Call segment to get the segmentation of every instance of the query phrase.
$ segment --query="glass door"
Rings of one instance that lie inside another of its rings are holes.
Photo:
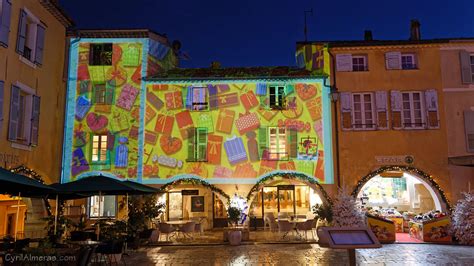
[[[168,209],[168,220],[170,221],[183,219],[183,200],[182,196],[181,191],[178,191],[174,192],[169,192],[168,195],[168,205],[167,203]]]
[[[310,205],[310,190],[309,186],[295,186],[295,200],[296,214],[299,215],[306,215],[310,210],[311,212]]]
[[[277,217],[279,209],[278,206],[278,194],[277,187],[264,187],[263,190],[263,203],[264,213],[273,213],[275,218]]]
[[[277,187],[278,191],[278,206],[279,206],[278,210],[280,214],[285,214],[285,213],[289,216],[294,215],[295,211],[295,203],[294,196],[295,190],[294,186],[289,185],[291,186],[279,186]]]
[[[227,227],[227,214],[226,209],[224,204],[217,195],[213,193],[213,226],[214,228],[218,228]]]

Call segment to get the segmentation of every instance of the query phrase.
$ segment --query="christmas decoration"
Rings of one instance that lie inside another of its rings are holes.
[[[184,175],[183,177],[173,181],[164,185],[160,188],[162,194],[169,190],[178,185],[183,184],[188,184],[196,186],[202,186],[209,189],[214,192],[222,196],[227,199],[228,203],[230,201],[230,197],[222,190],[197,177],[198,176],[188,175]]]
[[[348,194],[346,188],[341,188],[343,189],[339,189],[337,196],[332,208],[333,216],[333,220],[334,226],[339,227],[365,227],[365,220],[364,215],[361,211],[356,202],[355,197]]]
[[[356,197],[361,190],[364,185],[372,178],[385,172],[390,171],[400,171],[409,173],[420,177],[430,185],[431,187],[436,189],[439,193],[443,201],[446,205],[446,207],[449,213],[453,211],[452,207],[445,193],[441,188],[436,182],[432,176],[417,168],[409,166],[384,166],[372,172],[365,176],[360,180],[358,182],[355,188],[352,193],[352,197]]]
[[[464,193],[464,198],[458,201],[455,207],[454,211],[452,215],[452,224],[451,229],[454,235],[460,244],[469,245],[474,245],[474,191],[469,193]]]
[[[284,171],[280,170],[278,171],[274,171],[267,174],[262,177],[251,189],[247,196],[247,200],[250,200],[254,193],[258,192],[262,187],[267,182],[275,180],[279,178],[284,179],[295,180],[299,180],[316,186],[317,187],[326,203],[333,204],[331,199],[323,188],[318,182],[317,180],[310,176],[303,173],[292,171]]]

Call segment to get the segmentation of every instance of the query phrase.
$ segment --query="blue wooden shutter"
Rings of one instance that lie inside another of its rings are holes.
[[[2,81],[0,81],[0,133],[2,132],[3,120],[4,120],[3,116],[3,112],[4,94],[4,82]]]
[[[8,140],[15,141],[17,140],[18,121],[19,119],[20,105],[19,100],[20,102],[20,88],[14,85],[13,84],[11,88],[10,103],[10,112]]]
[[[33,105],[32,107],[31,124],[30,146],[37,146],[38,142],[39,128],[40,108],[40,97],[33,95],[32,97],[32,101]]]
[[[17,44],[16,51],[21,55],[23,55],[26,42],[27,19],[27,13],[22,9],[21,8],[20,13],[19,22],[17,38]]]
[[[192,110],[193,96],[193,86],[189,86],[187,87],[185,103],[186,109],[191,110]]]
[[[11,1],[9,0],[0,0],[1,2],[0,24],[0,45],[7,47],[8,46],[8,42],[10,30],[11,10]]]
[[[208,105],[210,110],[214,110],[218,108],[218,100],[217,95],[218,97],[218,91],[217,86],[209,84],[208,87],[209,102]]]
[[[37,25],[37,34],[35,52],[35,56],[34,63],[40,65],[42,64],[43,57],[43,53],[45,36],[45,29],[42,25],[38,24]]]

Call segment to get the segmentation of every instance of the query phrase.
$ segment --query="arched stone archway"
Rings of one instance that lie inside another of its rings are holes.
[[[181,184],[194,185],[201,186],[209,189],[217,194],[224,203],[224,198],[228,203],[230,200],[230,196],[227,194],[221,189],[209,183],[202,178],[196,175],[178,175],[171,178],[170,177],[170,182],[169,182],[165,184],[160,187],[161,192],[164,193],[173,188]]]
[[[436,204],[436,198],[439,202],[439,206],[435,206],[443,211],[452,212],[452,207],[444,192],[440,186],[434,180],[432,176],[421,170],[417,168],[408,166],[383,166],[376,170],[363,177],[358,182],[352,193],[353,198],[357,196],[365,184],[371,179],[385,172],[394,171],[402,172],[407,173],[414,177],[426,186]]]
[[[290,180],[297,180],[302,182],[308,185],[320,195],[323,202],[332,205],[332,201],[330,197],[329,197],[327,193],[321,185],[315,178],[304,173],[299,172],[295,171],[274,171],[267,174],[263,175],[251,189],[247,196],[247,202],[252,202],[256,194],[264,185],[269,183],[273,181],[277,178],[280,178]]]

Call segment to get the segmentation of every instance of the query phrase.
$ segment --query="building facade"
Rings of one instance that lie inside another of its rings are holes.
[[[0,167],[11,169],[34,178],[38,178],[47,183],[58,182],[60,177],[63,122],[63,113],[65,102],[65,79],[64,72],[66,48],[66,28],[72,25],[71,21],[57,5],[49,1],[21,1],[1,0],[0,5]],[[16,231],[22,232],[25,216],[28,216],[27,223],[43,216],[46,211],[44,204],[37,203],[32,200],[24,199],[19,216],[18,228],[11,222],[16,220],[17,210],[11,205],[18,205],[17,201],[9,197],[1,196],[0,224],[0,235],[11,235]],[[27,226],[30,231],[36,228]],[[28,215],[24,215],[27,208]]]
[[[449,170],[452,192],[453,202],[462,197],[462,192],[466,192],[472,190],[474,185],[473,157],[474,149],[474,87],[473,83],[474,63],[474,43],[472,39],[467,39],[463,40],[451,40],[445,43],[440,49],[443,90],[445,101],[445,109],[447,120],[447,138],[448,142]]]

